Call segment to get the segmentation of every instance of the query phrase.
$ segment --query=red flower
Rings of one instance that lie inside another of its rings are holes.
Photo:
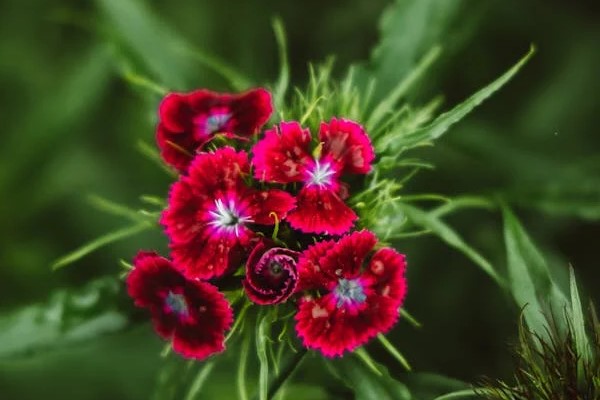
[[[316,290],[319,296],[307,295],[300,300],[298,312],[296,316],[296,331],[306,347],[320,350],[326,356],[331,357],[342,354],[364,344],[377,334],[388,331],[396,322],[406,293],[405,260],[403,255],[390,248],[383,248],[375,252],[364,269],[363,264],[374,248],[376,241],[376,236],[367,230],[349,234],[338,241],[325,241],[314,244],[301,254],[298,264],[300,279],[299,287],[303,290]]]
[[[340,180],[341,176],[346,173],[365,174],[369,172],[374,158],[374,151],[369,138],[360,124],[349,120],[333,118],[329,124],[323,122],[320,127],[319,138],[322,147],[316,158],[310,154],[311,134],[307,129],[303,129],[298,122],[285,122],[266,132],[264,138],[257,143],[252,150],[253,154],[254,174],[256,178],[265,181],[283,183],[301,182],[304,184],[297,196],[297,207],[289,213],[287,220],[293,228],[310,233],[321,233],[337,235],[347,232],[358,217],[342,200],[347,190]]]
[[[139,252],[134,259],[135,267],[127,277],[128,294],[134,299],[136,306],[149,309],[156,332],[165,339],[172,340],[173,349],[184,357],[202,359],[224,350],[224,332],[229,329],[233,321],[233,314],[230,306],[223,294],[218,291],[216,287],[206,282],[187,280],[175,269],[170,261],[152,252]]]
[[[159,108],[159,124],[157,128],[157,141],[164,161],[181,172],[185,172],[197,151],[201,150],[206,142],[210,141],[215,133],[223,133],[230,137],[239,136],[249,136],[255,134],[269,119],[273,110],[271,96],[267,90],[258,88],[241,94],[221,94],[202,89],[187,93],[169,93],[162,101]]]
[[[294,198],[289,194],[280,190],[258,190],[248,187],[244,180],[249,177],[249,166],[246,152],[236,152],[232,147],[223,147],[212,153],[201,153],[197,155],[189,168],[187,176],[181,175],[179,181],[173,184],[170,190],[168,207],[163,213],[160,221],[170,239],[171,255],[176,266],[190,279],[197,278],[207,279],[220,276],[237,266],[255,234],[250,228],[250,224],[273,225],[278,220],[283,219],[288,211],[294,207]]]
[[[252,251],[246,264],[246,277],[243,281],[244,288],[250,300],[257,304],[264,305],[281,303],[287,300],[295,291],[298,279],[296,264],[299,253],[295,251],[284,248],[276,247],[272,247],[272,243],[263,240],[256,245]]]

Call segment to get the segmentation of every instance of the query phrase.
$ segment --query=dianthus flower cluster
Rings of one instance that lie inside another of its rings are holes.
[[[224,278],[243,275],[239,284],[250,301],[262,307],[288,302],[295,307],[295,327],[302,344],[329,357],[339,356],[364,344],[376,335],[386,332],[396,323],[406,292],[405,257],[391,248],[378,245],[376,235],[366,229],[357,229],[358,217],[347,201],[353,191],[360,190],[361,176],[371,172],[375,154],[368,134],[359,123],[343,118],[332,118],[321,123],[316,134],[296,121],[284,121],[262,132],[273,111],[271,94],[263,89],[254,89],[241,94],[219,94],[206,90],[168,94],[160,104],[156,139],[164,162],[179,172],[178,180],[172,184],[160,222],[169,240],[170,260],[153,252],[141,251],[134,259],[134,266],[127,279],[128,291],[137,306],[149,309],[156,333],[172,342],[173,349],[185,357],[202,359],[225,349],[225,334],[234,321],[232,307],[218,287]]]

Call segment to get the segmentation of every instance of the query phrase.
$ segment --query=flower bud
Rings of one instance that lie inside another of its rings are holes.
[[[299,253],[285,248],[277,247],[272,247],[270,243],[263,241],[255,246],[248,259],[246,266],[246,277],[243,282],[244,287],[250,300],[257,304],[264,305],[281,303],[285,301],[294,293],[298,280],[296,265]]]

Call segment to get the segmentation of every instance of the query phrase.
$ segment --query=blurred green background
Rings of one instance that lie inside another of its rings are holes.
[[[355,62],[386,85],[395,83],[434,43],[442,45],[443,55],[408,99],[420,105],[437,95],[444,95],[443,110],[456,104],[506,70],[535,42],[539,52],[517,77],[434,146],[418,152],[418,156],[437,165],[435,171],[421,172],[406,188],[412,193],[504,195],[510,201],[560,277],[572,263],[586,293],[598,302],[600,277],[596,252],[600,237],[600,139],[596,122],[600,108],[600,4],[592,1],[486,1],[432,0],[228,1],[40,0],[0,1],[0,116],[3,144],[0,148],[0,398],[149,399],[162,363],[157,354],[163,347],[148,325],[128,323],[121,314],[132,309],[120,286],[99,278],[120,273],[118,258],[129,259],[140,248],[166,249],[161,232],[144,233],[99,250],[70,267],[54,272],[49,267],[54,260],[83,243],[125,224],[121,218],[106,215],[89,204],[91,193],[136,207],[141,194],[164,196],[171,178],[138,151],[139,140],[153,144],[156,105],[160,98],[123,78],[129,71],[145,75],[173,90],[188,90],[200,87],[227,90],[226,82],[197,58],[212,53],[262,85],[276,80],[279,60],[270,21],[278,14],[286,27],[293,84],[301,85],[307,80],[307,63],[334,55],[339,75]],[[418,371],[431,371],[473,383],[483,375],[506,378],[511,373],[508,345],[515,335],[518,310],[492,281],[464,257],[431,236],[395,243],[408,256],[410,288],[406,306],[424,325],[419,331],[402,322],[390,336]],[[502,272],[505,261],[499,213],[477,212],[454,215],[450,223],[475,247],[485,253]],[[331,390],[330,378],[305,377],[326,389],[306,388],[306,398],[345,398]],[[395,374],[401,374],[394,361],[380,353],[378,358]],[[52,292],[69,288],[86,291],[74,296]],[[212,379],[227,384],[226,368]],[[99,325],[108,333],[98,337],[92,334]],[[25,306],[44,302],[44,308]]]

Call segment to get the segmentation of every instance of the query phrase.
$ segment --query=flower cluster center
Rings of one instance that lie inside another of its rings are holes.
[[[219,131],[225,126],[232,116],[231,113],[217,113],[209,115],[206,119],[205,124],[205,128],[206,132],[211,134]]]
[[[169,291],[165,299],[165,303],[168,308],[173,312],[179,315],[188,315],[188,308],[186,300],[184,295],[175,293],[171,291]]]
[[[336,171],[334,171],[330,163],[321,163],[317,160],[315,160],[314,168],[308,171],[308,180],[307,185],[311,185],[326,186],[331,184],[332,178]]]
[[[344,305],[351,304],[362,304],[366,300],[366,296],[364,292],[363,288],[358,279],[350,279],[340,278],[338,284],[334,290],[337,300],[337,307],[339,308]]]
[[[234,200],[229,200],[226,205],[220,198],[215,201],[215,209],[209,212],[213,219],[209,224],[221,229],[223,229],[229,232],[234,232],[239,238],[239,228],[245,224],[253,221],[250,217],[242,215],[236,207]]]
[[[269,267],[270,274],[276,277],[280,275],[283,271],[283,266],[277,261],[274,260],[270,262]]]

